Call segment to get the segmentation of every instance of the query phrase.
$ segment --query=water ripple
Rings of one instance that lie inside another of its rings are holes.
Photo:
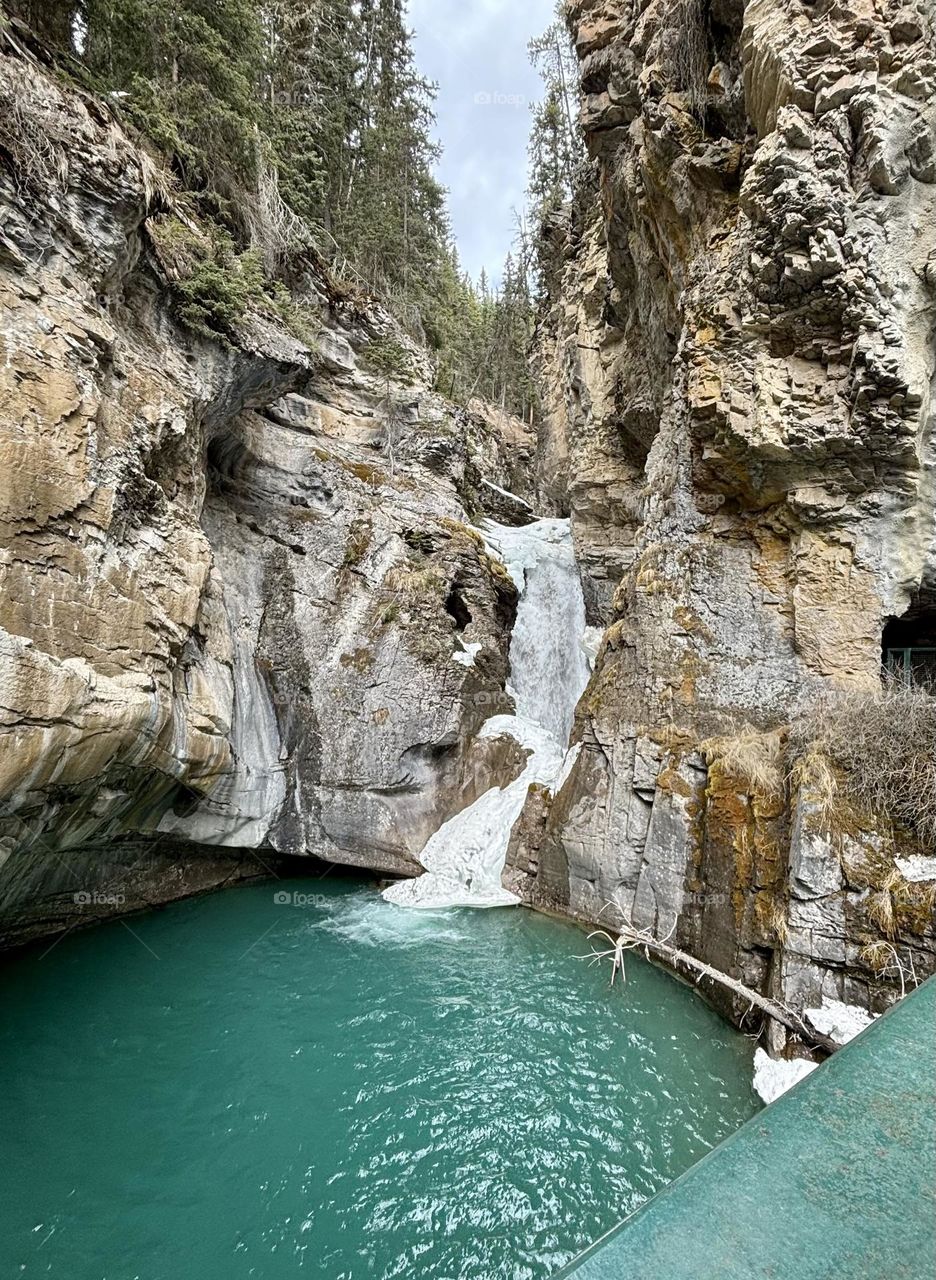
[[[517,911],[409,913],[385,903],[372,892],[337,883],[309,896],[303,908],[274,907],[268,888],[239,890],[134,922],[159,963],[118,926],[65,940],[44,962],[22,957],[0,972],[6,998],[0,1016],[0,1052],[9,1084],[0,1096],[0,1120],[19,1175],[0,1209],[0,1272],[77,1280],[123,1279],[284,1280],[302,1274],[332,1280],[541,1280],[675,1176],[751,1114],[750,1046],[723,1026],[689,991],[647,965],[632,960],[623,992],[579,960],[584,939],[574,928]]]

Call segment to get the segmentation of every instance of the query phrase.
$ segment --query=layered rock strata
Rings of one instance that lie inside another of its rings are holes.
[[[608,625],[597,669],[579,714],[580,758],[554,805],[535,798],[511,857],[531,900],[588,920],[625,918],[800,1010],[832,998],[879,1011],[901,986],[888,946],[920,977],[936,968],[932,884],[903,882],[894,861],[909,837],[842,802],[830,817],[815,766],[786,777],[782,735],[794,712],[829,688],[879,689],[883,628],[894,616],[924,617],[934,602],[933,388],[936,363],[936,58],[932,5],[785,0],[573,0],[568,14],[581,65],[582,115],[592,172],[571,214],[555,226],[557,270],[538,348],[547,404],[538,477],[545,500],[570,509],[593,622]],[[884,932],[871,907],[884,895],[908,904],[902,923]]]
[[[294,301],[304,317],[299,338],[270,305],[247,314],[229,340],[198,337],[179,322],[164,226],[185,216],[165,175],[101,103],[63,83],[41,60],[8,41],[0,61],[0,291],[2,298],[0,496],[0,937],[10,943],[87,918],[75,896],[93,896],[105,915],[114,898],[157,901],[267,867],[276,855],[299,855],[411,874],[426,836],[498,776],[512,777],[522,763],[511,749],[471,741],[486,717],[511,706],[503,690],[516,589],[468,524],[493,493],[497,512],[530,473],[534,440],[523,425],[480,403],[459,410],[432,392],[429,359],[372,300],[351,295],[311,260]]]

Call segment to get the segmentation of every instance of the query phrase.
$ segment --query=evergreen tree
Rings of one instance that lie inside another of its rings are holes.
[[[164,249],[184,266],[177,284],[180,315],[201,333],[230,333],[254,291],[287,307],[288,295],[276,281],[310,242],[339,254],[338,266],[384,297],[400,319],[436,352],[439,388],[460,402],[482,393],[516,413],[528,413],[533,393],[525,363],[532,327],[529,249],[525,233],[506,263],[497,289],[483,272],[476,287],[463,271],[449,234],[444,191],[433,175],[439,152],[432,138],[435,87],[418,73],[404,0],[1,0],[120,110],[168,157],[192,215],[202,220],[197,234],[183,223],[164,229]],[[564,139],[562,101],[552,91],[538,118],[536,202],[545,208],[564,198],[571,155]],[[545,38],[536,58],[554,69],[552,46]]]
[[[435,282],[445,270],[447,231],[444,192],[432,174],[439,151],[429,136],[434,120],[432,109],[435,87],[417,73],[402,0],[361,0],[359,19],[361,23],[360,128],[353,142],[349,177],[342,204],[335,212],[336,236],[373,286],[413,313],[420,312],[415,327],[424,326],[432,344],[438,344],[434,311]]]
[[[256,82],[264,42],[259,13],[253,0],[86,0],[87,39],[85,57],[92,75],[109,90],[128,95],[128,109],[135,120],[173,160],[185,185],[205,193],[225,216],[235,217],[238,194],[252,185],[257,171],[257,128],[260,116]]]
[[[572,198],[580,179],[580,145],[573,111],[571,95],[577,72],[577,64],[571,41],[562,18],[562,6],[557,4],[557,17],[541,37],[530,42],[529,48],[531,60],[544,80],[545,95],[542,101],[534,107],[529,145],[529,172],[528,201],[535,228],[534,258],[540,291],[545,293],[556,266],[549,231],[555,216]]]
[[[558,0],[555,19],[541,36],[530,41],[528,48],[532,63],[539,71],[547,88],[546,102],[555,119],[550,121],[550,129],[556,133],[555,150],[564,179],[570,189],[574,182],[578,142],[573,101],[573,94],[578,72],[577,60],[563,16],[564,5]]]
[[[330,231],[333,225],[333,210],[339,207],[348,175],[350,140],[359,127],[355,89],[358,66],[357,21],[351,0],[266,0],[262,20],[266,46],[265,91],[268,126],[275,163],[292,210]]]

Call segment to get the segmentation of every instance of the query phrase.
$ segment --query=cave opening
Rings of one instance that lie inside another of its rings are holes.
[[[457,582],[452,585],[446,600],[445,607],[447,612],[455,622],[456,632],[463,632],[472,621],[472,613],[463,595],[461,585]]]
[[[882,639],[883,668],[887,676],[903,684],[922,687],[936,695],[936,595],[928,599],[918,598],[903,615],[889,619],[884,628]]]

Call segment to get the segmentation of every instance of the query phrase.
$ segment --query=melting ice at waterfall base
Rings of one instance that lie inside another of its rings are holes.
[[[510,682],[507,687],[515,702],[516,714],[491,717],[481,729],[480,737],[512,736],[529,754],[523,773],[506,787],[494,787],[440,828],[429,840],[419,856],[427,874],[389,887],[383,894],[389,901],[409,907],[436,908],[456,906],[490,907],[516,904],[520,900],[502,887],[501,878],[511,831],[523,808],[529,787],[535,783],[557,791],[575,756],[567,748],[577,704],[590,674],[584,649],[585,609],[568,520],[542,519],[520,528],[486,522],[481,530],[490,549],[501,558],[521,594],[510,649]]]

